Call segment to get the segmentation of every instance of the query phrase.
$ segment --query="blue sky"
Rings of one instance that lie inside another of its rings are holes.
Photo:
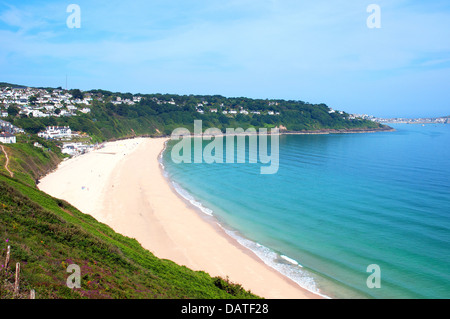
[[[68,75],[68,87],[86,90],[99,88],[114,91],[137,93],[218,94],[230,97],[275,98],[301,100],[313,103],[324,103],[336,109],[387,117],[401,116],[414,117],[450,115],[450,1],[362,0],[303,1],[299,0],[217,0],[59,1],[0,1],[0,81],[36,86],[64,87]],[[69,29],[66,24],[67,16],[66,8],[71,2],[81,7],[81,29]],[[366,10],[370,4],[378,4],[381,9],[381,29],[368,29],[366,22],[370,14]]]

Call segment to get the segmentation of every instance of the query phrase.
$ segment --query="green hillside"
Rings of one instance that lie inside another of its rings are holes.
[[[367,120],[351,118],[349,114],[342,112],[336,112],[324,104],[312,104],[301,101],[271,100],[244,98],[229,98],[217,95],[212,96],[161,94],[144,94],[134,95],[130,93],[115,93],[102,90],[94,90],[82,93],[76,90],[80,96],[88,95],[93,98],[89,113],[83,115],[80,111],[76,116],[48,117],[29,117],[23,114],[9,115],[7,120],[29,133],[36,133],[51,125],[68,126],[73,130],[85,132],[89,134],[94,142],[139,135],[170,135],[175,128],[186,127],[192,131],[194,120],[203,120],[203,129],[214,127],[225,132],[226,128],[264,128],[283,127],[288,131],[301,132],[323,130],[383,130],[389,127]],[[142,99],[132,105],[122,102],[117,102],[118,98],[125,100],[133,100],[137,95]],[[229,111],[238,112],[233,114]],[[245,113],[240,112],[245,109]]]
[[[30,186],[35,186],[37,179],[53,170],[64,157],[59,147],[52,141],[47,141],[34,135],[17,135],[17,143],[4,145],[3,146],[8,154],[10,162],[9,165],[9,169],[14,172],[15,179],[16,178]],[[5,155],[0,151],[0,173],[10,176],[4,166],[6,159]],[[43,147],[34,147],[35,142],[39,143]]]
[[[0,298],[28,298],[31,289],[35,290],[37,298],[152,298],[168,298],[172,299],[187,298],[221,298],[259,298],[245,290],[239,285],[220,278],[213,278],[206,273],[194,271],[167,260],[158,259],[135,240],[116,233],[109,227],[82,213],[66,202],[52,197],[40,191],[32,183],[33,179],[55,165],[63,156],[49,149],[45,150],[31,146],[23,139],[19,144],[6,146],[14,175],[13,179],[2,170],[0,174],[0,264],[4,265],[6,256],[7,246],[11,246],[11,260],[7,272],[3,266],[0,272]],[[81,288],[69,289],[65,283],[69,275],[66,268],[71,264],[77,264],[81,269]],[[13,291],[15,264],[20,262],[20,294],[14,295]],[[2,167],[5,163],[5,156],[1,153],[0,160]]]
[[[3,87],[21,88],[26,88],[26,86],[20,85],[4,82],[0,82],[0,88]]]

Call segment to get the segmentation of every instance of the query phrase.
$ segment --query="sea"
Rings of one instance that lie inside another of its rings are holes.
[[[218,224],[240,244],[251,250],[264,262],[308,290],[324,297],[335,299],[367,298],[384,299],[450,299],[450,124],[389,124],[395,131],[370,133],[348,134],[279,135],[279,170],[274,174],[261,174],[260,168],[266,163],[176,163],[172,158],[172,148],[179,142],[169,141],[161,157],[165,174],[180,195]],[[246,142],[247,155],[252,151]],[[207,147],[210,141],[205,140],[202,147]],[[192,142],[192,157],[195,148]]]

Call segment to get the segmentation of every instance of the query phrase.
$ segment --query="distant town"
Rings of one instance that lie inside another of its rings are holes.
[[[352,118],[360,118],[373,121],[384,124],[394,123],[405,124],[450,124],[450,116],[439,117],[433,118],[382,118],[364,114],[365,115],[352,114]]]

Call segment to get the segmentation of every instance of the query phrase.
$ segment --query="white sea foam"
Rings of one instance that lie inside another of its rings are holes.
[[[328,299],[328,296],[321,294],[312,276],[302,269],[302,266],[296,261],[286,256],[280,255],[268,248],[256,242],[254,242],[243,237],[235,231],[228,230],[221,225],[217,224],[230,236],[236,240],[241,245],[255,253],[264,263],[295,282],[301,287],[313,293]],[[281,261],[286,260],[290,264]]]
[[[163,162],[163,154],[165,153],[167,146],[167,140],[164,144],[163,150],[160,153],[158,157],[158,161],[161,167],[163,172],[163,176],[167,178],[168,178],[168,174],[166,170],[165,171],[165,166]]]
[[[184,199],[188,201],[193,205],[198,208],[204,213],[210,216],[213,216],[213,212],[211,209],[207,208],[204,206],[198,201],[188,192],[176,183],[177,182],[172,181],[172,184],[179,195],[183,197]]]
[[[301,267],[304,267],[301,265],[295,260],[289,257],[284,255],[280,255],[281,258],[294,265]]]

